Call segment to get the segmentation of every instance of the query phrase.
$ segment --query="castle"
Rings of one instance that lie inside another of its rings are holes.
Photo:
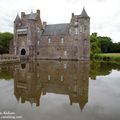
[[[10,49],[10,53],[13,54],[20,56],[20,58],[24,58],[32,60],[37,59],[57,59],[76,60],[89,60],[90,56],[90,18],[87,14],[84,8],[83,7],[82,13],[79,15],[74,15],[74,13],[72,13],[72,17],[71,18],[70,23],[60,24],[50,24],[50,25],[45,22],[42,22],[40,15],[40,10],[37,10],[36,13],[31,12],[30,14],[25,14],[25,12],[21,12],[21,16],[20,18],[18,14],[16,17],[14,23],[14,37],[12,41]]]

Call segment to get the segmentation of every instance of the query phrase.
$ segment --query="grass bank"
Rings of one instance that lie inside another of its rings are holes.
[[[119,61],[120,63],[120,53],[100,53],[102,54],[98,54],[94,55],[94,59],[96,60],[103,61]]]

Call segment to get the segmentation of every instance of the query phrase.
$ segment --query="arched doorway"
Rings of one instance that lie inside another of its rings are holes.
[[[26,64],[24,62],[22,65],[21,63],[21,68],[24,69],[26,68]]]
[[[22,49],[21,51],[21,55],[25,55],[26,53],[25,49]]]

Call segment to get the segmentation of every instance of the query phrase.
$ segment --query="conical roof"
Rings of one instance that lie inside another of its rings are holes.
[[[83,17],[88,17],[89,19],[89,17],[85,9],[84,7],[80,16]]]
[[[18,13],[15,19],[16,22],[22,21],[21,20],[19,16],[19,14]]]
[[[82,98],[81,98],[79,102],[79,107],[80,105],[81,111],[82,111],[88,101],[89,100],[86,100]]]

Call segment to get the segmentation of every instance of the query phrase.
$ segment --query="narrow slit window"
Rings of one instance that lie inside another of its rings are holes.
[[[64,42],[64,38],[62,36],[61,41],[62,45]]]

